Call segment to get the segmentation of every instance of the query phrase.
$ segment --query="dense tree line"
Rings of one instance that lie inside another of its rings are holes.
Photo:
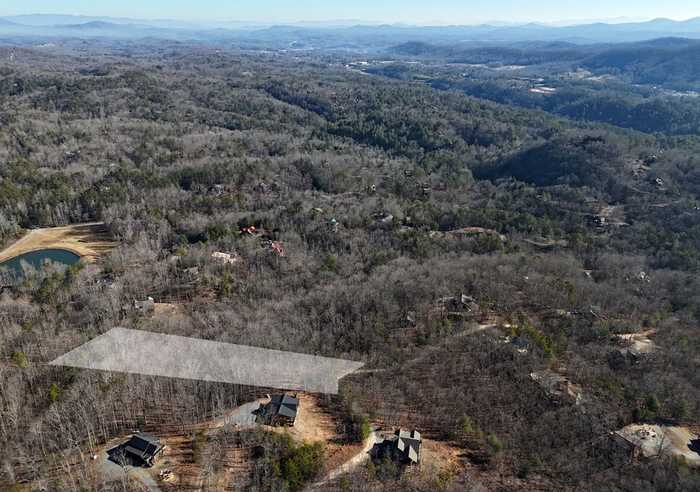
[[[352,376],[327,403],[352,422],[368,420],[421,429],[426,436],[458,445],[481,475],[398,477],[390,470],[364,469],[342,482],[349,490],[456,488],[461,484],[501,488],[656,489],[662,480],[667,491],[697,488],[698,474],[669,459],[638,465],[618,462],[599,447],[611,431],[634,421],[664,419],[696,423],[700,417],[697,323],[700,319],[697,138],[648,135],[569,120],[407,82],[351,74],[320,58],[252,55],[173,44],[153,53],[131,46],[128,58],[115,51],[78,58],[63,54],[58,64],[27,51],[17,63],[2,67],[0,146],[0,243],[7,244],[28,228],[101,219],[119,245],[95,266],[34,272],[0,298],[0,438],[5,450],[0,459],[0,484],[9,486],[50,479],[52,490],[123,490],[129,487],[90,476],[89,451],[132,428],[184,427],[219,414],[265,390],[56,368],[45,363],[115,326],[361,360],[377,372]],[[203,457],[224,445],[255,444],[270,450],[250,477],[252,487],[297,489],[318,471],[322,451],[263,436],[234,434],[208,444]],[[461,294],[473,298],[484,318],[498,318],[531,341],[524,356],[497,330],[465,336],[476,320],[435,315],[440,299]],[[559,406],[542,396],[528,374],[549,368],[564,370],[586,395],[581,406]],[[637,364],[614,364],[615,335],[654,329],[658,352]],[[148,296],[181,306],[182,315],[145,317],[123,307]],[[608,206],[624,215],[616,227],[596,219]],[[216,263],[210,254],[235,251],[242,261],[235,265]],[[268,246],[272,240],[284,246],[284,257]],[[465,228],[485,228],[491,233],[458,233]],[[242,231],[253,224],[261,236]]]

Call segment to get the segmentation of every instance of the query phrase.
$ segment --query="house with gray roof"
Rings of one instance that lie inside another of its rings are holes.
[[[293,396],[285,394],[278,394],[272,396],[267,404],[261,404],[258,410],[258,421],[264,424],[274,426],[293,426],[296,419],[299,407],[299,400],[296,395]]]

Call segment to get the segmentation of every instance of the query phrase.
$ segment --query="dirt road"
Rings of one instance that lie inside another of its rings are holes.
[[[260,404],[269,401],[266,399],[262,399],[244,404],[238,407],[223,417],[215,420],[211,425],[210,430],[217,429],[230,425],[239,430],[244,429],[252,428],[256,426],[256,414],[254,413],[260,406]]]
[[[361,450],[349,460],[327,473],[323,478],[307,487],[308,491],[314,490],[327,484],[342,475],[349,473],[369,460],[370,456],[370,452],[376,443],[380,441],[379,431],[373,430],[365,441]]]

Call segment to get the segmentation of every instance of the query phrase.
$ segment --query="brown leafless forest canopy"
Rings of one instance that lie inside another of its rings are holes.
[[[97,472],[89,457],[106,443],[137,428],[171,437],[194,470],[190,490],[206,489],[226,446],[273,450],[228,478],[255,490],[294,490],[289,445],[259,433],[218,436],[203,453],[197,426],[265,393],[265,389],[48,367],[49,361],[116,326],[363,361],[366,369],[344,380],[339,396],[319,398],[349,440],[361,421],[420,430],[426,438],[455,451],[450,472],[425,469],[399,477],[391,466],[360,468],[333,485],[351,490],[692,490],[700,488],[699,472],[668,456],[645,462],[632,461],[611,447],[609,433],[632,423],[669,422],[694,427],[700,420],[700,279],[700,166],[698,137],[670,137],[563,119],[536,110],[518,109],[409,81],[386,79],[349,71],[337,55],[255,52],[164,42],[111,44],[70,42],[53,49],[0,46],[0,244],[7,247],[30,228],[103,221],[115,246],[92,264],[34,272],[0,294],[0,490],[137,490],[137,482],[108,480]],[[565,377],[580,396],[578,404],[550,395],[530,375],[545,370]],[[636,357],[617,335],[648,332],[654,350]],[[158,303],[154,314],[133,309],[133,303],[150,297]],[[215,251],[233,254],[231,262],[211,257]]]

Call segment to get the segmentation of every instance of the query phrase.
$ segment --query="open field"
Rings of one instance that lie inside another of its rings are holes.
[[[94,262],[100,256],[111,250],[115,244],[109,236],[103,223],[99,222],[76,224],[62,227],[34,229],[4,250],[0,254],[0,262],[6,261],[23,254],[44,249],[62,249],[70,251],[82,257],[89,262]]]

